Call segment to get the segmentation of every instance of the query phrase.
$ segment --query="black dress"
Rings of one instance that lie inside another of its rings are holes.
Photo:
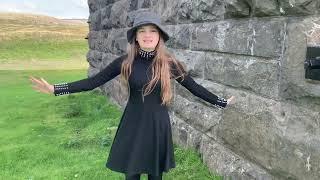
[[[152,75],[150,66],[155,52],[146,52],[140,49],[139,54],[134,60],[131,74],[129,78],[130,95],[119,124],[110,151],[106,165],[106,167],[114,171],[129,174],[134,174],[143,173],[147,174],[158,175],[163,172],[167,172],[176,166],[175,162],[171,126],[167,107],[161,104],[161,86],[160,81],[149,95],[142,97],[142,91],[143,85],[149,81]],[[121,73],[121,64],[127,55],[124,55],[112,61],[105,69],[92,77],[73,82],[54,84],[54,94],[57,96],[72,93],[91,90],[102,85],[115,77]],[[178,78],[176,80],[193,94],[203,99],[220,108],[226,107],[226,100],[218,97],[207,90],[202,86],[198,84],[188,75],[184,79]],[[172,74],[176,74],[174,68],[172,67]]]

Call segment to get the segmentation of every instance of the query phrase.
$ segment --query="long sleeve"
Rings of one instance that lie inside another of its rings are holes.
[[[66,83],[67,82],[62,83],[54,84],[54,95],[57,96],[84,91],[88,91],[100,86],[112,79],[121,73],[121,67],[122,63],[126,56],[127,55],[124,55],[119,57],[114,60],[101,71],[95,75],[91,77],[84,79],[72,82]]]
[[[188,73],[184,72],[184,77],[181,77],[175,78],[176,81],[187,89],[194,95],[208,102],[217,107],[222,109],[226,107],[227,105],[227,100],[226,100],[223,98],[217,96],[209,91],[205,88],[194,81],[194,80]],[[172,66],[172,73],[175,77],[178,74],[176,68],[173,68],[176,66]]]

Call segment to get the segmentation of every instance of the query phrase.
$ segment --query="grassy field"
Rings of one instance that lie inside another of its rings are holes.
[[[105,168],[105,164],[115,132],[121,116],[122,110],[110,103],[108,99],[97,91],[86,92],[56,97],[56,96],[39,93],[32,89],[28,79],[29,74],[38,77],[43,77],[51,83],[76,80],[81,78],[85,78],[86,70],[75,70],[63,71],[59,70],[45,71],[6,71],[2,70],[0,73],[0,92],[2,96],[0,103],[1,109],[5,109],[0,117],[0,145],[0,177],[3,179],[71,179],[75,178],[80,179],[124,179],[123,175]],[[201,180],[218,179],[222,178],[212,176],[200,159],[198,154],[192,150],[183,150],[175,145],[175,152],[177,167],[164,175],[164,179],[169,180],[177,180],[196,179]],[[145,174],[142,179],[147,179]]]
[[[0,14],[0,106],[1,110],[0,123],[0,179],[16,180],[25,179],[31,180],[38,179],[84,179],[97,179],[124,180],[123,174],[114,172],[104,167],[122,112],[119,108],[111,103],[108,98],[96,91],[85,92],[57,97],[52,95],[44,94],[34,91],[28,79],[29,75],[44,78],[50,83],[68,82],[86,78],[88,64],[85,59],[87,51],[87,42],[82,38],[87,34],[88,28],[86,24],[71,22],[44,16],[21,14]],[[202,180],[223,179],[209,173],[208,169],[201,161],[199,154],[190,149],[184,150],[175,145],[175,154],[177,167],[163,176],[165,180]],[[142,175],[142,179],[147,180],[146,175]]]
[[[85,40],[62,40],[58,41],[53,39],[38,40],[32,39],[17,39],[5,42],[1,45],[0,54],[0,58],[2,62],[6,62],[14,60],[36,60],[34,59],[43,60],[52,60],[77,59],[80,61],[84,60],[83,54],[88,51],[87,45]]]
[[[82,62],[86,61],[85,55],[88,51],[88,47],[87,40],[85,38],[88,33],[88,26],[86,23],[74,22],[70,22],[46,16],[25,14],[0,13],[0,63],[4,65],[15,63],[17,67],[21,61],[26,62],[59,61],[63,64],[66,62],[71,61],[75,64],[70,68],[74,69],[77,65],[81,68],[85,68],[87,65]]]

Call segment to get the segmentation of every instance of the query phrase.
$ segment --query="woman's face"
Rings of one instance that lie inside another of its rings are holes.
[[[146,51],[154,51],[159,41],[159,31],[155,25],[145,25],[140,27],[139,27],[136,32],[136,40],[137,40],[140,47],[142,49]]]

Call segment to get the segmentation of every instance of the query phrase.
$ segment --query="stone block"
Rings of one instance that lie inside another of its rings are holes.
[[[193,77],[199,78],[203,78],[204,76],[205,55],[205,53],[203,52],[186,50],[176,49],[170,49],[171,53],[172,51],[173,53],[177,59],[179,61],[185,64],[186,68],[186,69],[190,74]]]
[[[296,101],[298,104],[300,100],[307,98],[310,100],[311,104],[319,104],[320,92],[320,81],[310,81],[305,78],[304,62],[306,55],[306,51],[308,43],[307,33],[313,28],[315,24],[320,24],[320,17],[311,17],[303,19],[293,19],[288,21],[287,28],[287,41],[282,61],[281,72],[281,80],[280,78],[281,86],[281,90],[280,92],[283,99]],[[315,99],[316,101],[311,100]]]
[[[319,7],[318,5],[319,1],[317,0],[301,0],[297,1],[289,0],[281,0],[283,1],[279,1],[280,5],[281,13],[285,15],[295,15],[299,16],[304,15],[313,15],[318,13]]]
[[[233,20],[223,21],[212,23],[197,24],[193,24],[194,28],[192,34],[191,50],[203,50],[225,52],[229,53],[246,55],[268,57],[280,57],[282,50],[282,46],[284,39],[285,28],[283,20],[281,19],[279,20],[236,20],[238,21]],[[267,50],[265,47],[268,46]]]
[[[279,62],[275,60],[266,60],[252,57],[215,53],[206,53],[205,79],[209,80],[230,86],[247,90],[258,94],[262,96],[269,97],[274,99],[278,99],[279,95]]]

